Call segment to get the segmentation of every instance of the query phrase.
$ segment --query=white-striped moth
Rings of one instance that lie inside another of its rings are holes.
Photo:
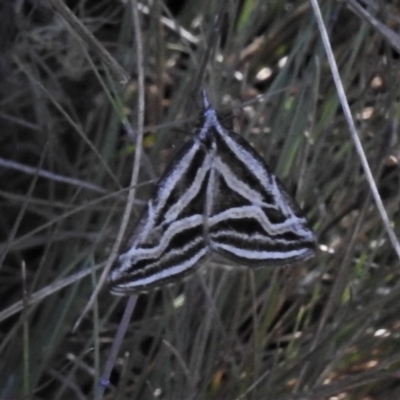
[[[315,238],[299,208],[287,193],[261,157],[247,141],[237,134],[226,129],[222,125],[204,93],[202,120],[192,139],[184,145],[177,156],[166,169],[144,211],[124,252],[118,258],[110,273],[109,282],[112,293],[122,295],[144,291],[175,281],[193,272],[213,253],[237,264],[252,266],[285,265],[307,259],[314,254]]]

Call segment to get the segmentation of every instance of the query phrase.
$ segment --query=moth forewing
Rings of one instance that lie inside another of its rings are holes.
[[[299,208],[287,193],[275,175],[271,172],[263,159],[245,139],[221,126],[215,111],[204,96],[204,109],[201,115],[201,122],[192,139],[186,143],[160,179],[125,252],[119,257],[110,274],[109,281],[113,294],[123,294],[144,291],[178,279],[191,273],[212,253],[236,263],[252,266],[289,264],[309,258],[314,254],[315,238]]]
[[[201,143],[193,139],[186,143],[166,169],[156,186],[153,195],[149,201],[127,245],[124,253],[119,256],[109,275],[109,283],[113,294],[125,294],[137,291],[145,291],[171,281],[192,272],[196,265],[208,254],[209,250],[205,245],[203,234],[203,212],[204,194],[201,188],[210,163]]]

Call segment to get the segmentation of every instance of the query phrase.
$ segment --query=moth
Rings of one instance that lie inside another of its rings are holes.
[[[233,263],[248,266],[286,265],[305,260],[313,256],[315,251],[315,237],[300,209],[255,149],[241,136],[223,127],[204,92],[201,119],[192,139],[185,144],[167,168],[157,184],[153,195],[149,200],[124,253],[119,256],[109,275],[109,284],[113,294],[124,295],[145,291],[177,280],[192,273],[213,255]]]

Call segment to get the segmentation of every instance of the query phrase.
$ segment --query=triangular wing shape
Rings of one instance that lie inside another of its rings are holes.
[[[163,176],[158,183],[154,194],[148,203],[131,239],[128,244],[124,253],[119,256],[110,273],[108,281],[114,294],[124,295],[128,293],[144,291],[178,279],[194,271],[209,254],[209,248],[206,244],[204,237],[204,214],[205,190],[211,165],[210,156],[206,153],[203,144],[196,140],[192,140],[184,145],[172,164],[168,166]]]
[[[193,272],[212,252],[238,263],[246,265],[277,265],[288,264],[311,257],[314,253],[315,238],[300,210],[262,159],[246,140],[222,127],[215,112],[204,94],[204,109],[201,123],[192,140],[185,144],[173,163],[168,166],[145,210],[124,253],[120,255],[109,276],[109,283],[114,294],[122,294],[144,291],[178,279]]]
[[[212,209],[208,216],[208,222],[209,241],[213,251],[237,263],[248,265],[286,265],[314,256],[315,238],[299,208],[287,193],[275,175],[271,173],[265,162],[251,146],[248,142],[234,132],[230,132],[220,125],[214,110],[209,109],[210,119],[214,121],[213,127],[209,132],[216,144],[216,156],[213,161],[212,169],[216,178],[214,180],[214,196]]]

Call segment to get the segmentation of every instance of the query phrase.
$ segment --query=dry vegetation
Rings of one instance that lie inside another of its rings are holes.
[[[308,1],[262,0],[258,1],[186,0],[142,3],[140,13],[144,63],[145,131],[139,178],[131,220],[135,220],[155,181],[180,144],[188,138],[200,107],[193,93],[200,72],[214,106],[226,114],[236,130],[253,143],[304,209],[318,238],[320,249],[315,259],[292,267],[225,270],[208,265],[185,282],[140,296],[105,395],[110,398],[148,399],[340,399],[385,400],[400,398],[400,305],[399,258],[384,229],[342,111],[312,7]],[[0,399],[92,399],[93,395],[126,301],[103,290],[75,333],[71,330],[94,289],[115,240],[125,205],[133,164],[138,117],[138,56],[131,9],[135,1],[65,1],[76,20],[62,14],[59,0],[23,1],[1,0],[0,13]],[[319,1],[347,97],[365,153],[393,229],[399,234],[399,47],[400,10],[396,2],[368,1],[369,6],[349,1]],[[210,35],[216,13],[223,15],[221,27]]]

